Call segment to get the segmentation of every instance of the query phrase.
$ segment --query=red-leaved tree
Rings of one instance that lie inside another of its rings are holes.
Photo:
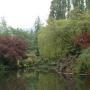
[[[27,46],[26,42],[22,39],[18,37],[12,36],[0,36],[0,61],[3,62],[5,63],[3,64],[10,64],[11,66],[11,64],[15,65],[18,59],[19,60],[20,60],[24,58],[26,52]]]
[[[88,32],[83,32],[78,36],[76,37],[74,41],[75,41],[75,43],[83,48],[87,48],[89,45],[89,40],[90,42]]]

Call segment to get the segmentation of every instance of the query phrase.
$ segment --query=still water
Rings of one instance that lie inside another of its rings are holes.
[[[0,90],[90,90],[90,78],[89,76],[85,77],[79,77],[81,76],[76,77],[66,76],[57,75],[57,74],[49,72],[45,72],[29,71],[30,72],[25,71],[21,72],[22,71],[15,72],[9,71],[11,72],[3,72],[5,73],[0,72]]]

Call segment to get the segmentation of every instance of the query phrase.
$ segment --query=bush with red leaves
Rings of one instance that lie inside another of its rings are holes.
[[[0,36],[0,61],[4,62],[4,64],[12,63],[16,64],[17,60],[23,59],[24,55],[25,57],[25,51],[26,53],[27,46],[26,42],[22,39],[14,36]]]
[[[76,37],[74,41],[75,41],[75,43],[83,48],[87,48],[89,45],[89,37],[88,32],[83,32],[78,36]]]

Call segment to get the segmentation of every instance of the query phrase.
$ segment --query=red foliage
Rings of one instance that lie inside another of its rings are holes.
[[[87,70],[87,73],[90,73],[90,66]]]
[[[3,56],[4,59],[11,60],[11,61],[21,59],[25,56],[25,52],[27,47],[26,43],[23,39],[13,36],[0,36],[0,57],[2,58]]]
[[[89,36],[87,32],[82,32],[80,35],[75,38],[75,44],[76,44],[82,47],[83,48],[87,48],[89,45]]]

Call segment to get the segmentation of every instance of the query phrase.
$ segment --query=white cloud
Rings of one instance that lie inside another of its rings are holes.
[[[34,23],[35,20],[37,16],[40,16],[42,20],[46,20],[48,16],[49,12],[50,4],[51,0],[0,0],[0,17],[4,16],[8,24],[16,27],[23,27],[21,28],[31,27]]]

